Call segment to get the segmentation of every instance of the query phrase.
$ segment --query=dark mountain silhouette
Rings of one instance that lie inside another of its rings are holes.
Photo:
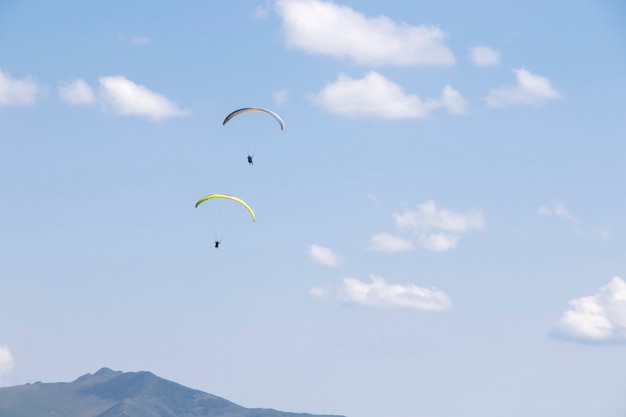
[[[245,408],[219,397],[183,386],[156,376],[149,372],[122,372],[103,368],[94,374],[87,374],[70,383],[36,383],[4,388],[0,388],[0,417],[7,417],[334,417],[308,414],[283,412],[270,409]]]

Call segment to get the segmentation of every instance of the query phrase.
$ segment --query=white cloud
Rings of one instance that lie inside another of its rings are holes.
[[[310,245],[308,254],[309,254],[310,259],[319,264],[332,267],[337,266],[342,263],[343,260],[342,257],[334,253],[331,249],[314,244]]]
[[[83,79],[78,79],[70,83],[59,86],[59,95],[62,100],[72,104],[91,104],[97,99],[93,90]]]
[[[606,241],[610,239],[611,237],[611,232],[609,229],[600,227],[595,227],[597,228],[592,228],[582,234],[583,237],[587,237],[600,240],[602,241]]]
[[[4,346],[0,346],[0,374],[9,373],[14,367],[14,360],[12,355],[8,347]]]
[[[410,240],[399,236],[395,236],[389,233],[378,233],[371,238],[371,243],[369,248],[374,251],[391,252],[395,252],[408,251],[414,249],[414,243]]]
[[[458,233],[464,233],[473,229],[483,229],[485,221],[481,212],[475,211],[464,213],[455,212],[445,209],[438,209],[434,201],[427,201],[426,203],[418,205],[416,210],[408,210],[401,214],[394,215],[396,225],[403,229],[411,229],[416,231],[420,231],[434,229],[440,229],[444,231]]]
[[[135,46],[142,46],[147,45],[152,43],[152,39],[150,37],[144,36],[134,36],[130,38],[130,43]]]
[[[0,106],[8,105],[21,106],[26,106],[34,104],[40,91],[40,88],[35,81],[29,78],[17,79],[12,77],[7,73],[0,70]]]
[[[278,0],[275,8],[283,20],[283,26],[288,45],[308,52],[328,55],[340,58],[348,58],[361,65],[397,65],[401,66],[422,65],[453,65],[455,61],[454,55],[444,44],[446,35],[440,28],[423,26],[412,26],[405,23],[397,23],[385,16],[369,18],[347,6],[316,0]]]
[[[504,107],[512,105],[540,105],[549,100],[558,99],[561,95],[557,90],[552,87],[551,83],[547,78],[534,74],[523,68],[515,70],[513,70],[516,75],[517,85],[510,87],[504,87],[493,89],[485,99],[488,105],[495,107]]]
[[[613,277],[607,285],[601,287],[595,295],[574,299],[569,302],[571,308],[564,313],[560,320],[555,323],[554,330],[554,335],[575,341],[586,342],[613,342],[626,340],[626,283],[619,277]]]
[[[309,294],[313,297],[318,298],[325,298],[329,296],[329,292],[327,288],[323,287],[314,287],[309,290]]]
[[[282,89],[274,93],[274,101],[278,104],[282,104],[286,102],[288,97],[289,90],[287,89]]]
[[[440,102],[441,106],[445,108],[450,112],[456,114],[462,114],[466,113],[467,109],[467,101],[463,98],[459,92],[447,84],[444,88]]]
[[[553,207],[553,213],[558,216],[567,218],[571,218],[572,217],[568,209],[562,204],[558,204]]]
[[[430,233],[422,234],[419,238],[420,243],[423,248],[433,251],[445,251],[453,248],[457,245],[459,240],[459,236],[455,234],[439,232],[437,233]]]
[[[83,80],[79,79],[59,86],[59,95],[62,100],[71,104],[91,104],[95,102],[101,103],[102,107],[122,116],[141,116],[156,120],[160,120],[170,117],[188,115],[187,111],[180,108],[163,96],[156,93],[121,76],[108,76],[99,78],[100,86],[98,93],[94,93],[93,88]]]
[[[578,220],[563,203],[558,202],[550,205],[541,205],[538,211],[541,216],[556,216],[568,220],[573,227],[575,235],[582,238],[590,238],[605,241],[611,239],[611,233],[609,229],[599,227],[591,228],[581,227]]]
[[[268,0],[263,5],[259,5],[255,7],[253,15],[255,19],[265,19],[268,15],[272,7],[271,2],[272,1]]]
[[[428,250],[437,251],[445,251],[456,247],[462,234],[475,230],[482,230],[485,225],[485,220],[481,211],[474,211],[463,213],[456,212],[446,209],[439,209],[433,200],[419,205],[416,209],[408,210],[400,214],[393,215],[398,234],[381,233],[374,235],[371,240],[370,249],[389,252],[413,249],[416,245]],[[408,233],[410,237],[405,237]]]
[[[472,63],[478,66],[486,66],[497,65],[500,61],[500,53],[494,49],[484,46],[478,46],[470,48],[470,59]]]
[[[388,283],[382,276],[370,275],[370,282],[363,282],[355,278],[344,278],[342,286],[336,290],[335,295],[340,301],[373,307],[384,308],[401,308],[432,311],[441,311],[451,308],[451,300],[447,294],[435,288],[425,288],[412,284],[405,285]],[[310,295],[320,298],[328,298],[331,294],[328,290],[321,287],[317,287],[310,290]]]
[[[178,116],[184,116],[189,113],[185,110],[181,109],[175,104],[171,102],[165,97],[150,90],[144,86],[136,84],[122,76],[108,76],[99,78],[100,86],[100,97],[105,106],[120,115],[127,116],[140,116],[149,118],[157,121],[171,117]]]
[[[313,103],[334,113],[343,115],[376,117],[387,119],[419,118],[426,117],[431,110],[443,107],[454,113],[461,113],[465,111],[466,102],[458,92],[448,85],[444,88],[441,98],[427,101],[421,100],[418,96],[406,93],[403,88],[389,80],[376,71],[370,71],[361,79],[354,79],[344,74],[340,74],[335,82],[327,85],[317,94],[309,97]]]
[[[555,216],[569,219],[573,219],[573,217],[569,211],[563,203],[555,203],[551,205],[541,205],[539,208],[539,213],[543,216],[548,216],[555,215]]]

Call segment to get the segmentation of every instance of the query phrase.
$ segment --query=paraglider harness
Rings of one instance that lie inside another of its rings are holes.
[[[248,153],[247,158],[247,160],[249,165],[253,165],[253,155],[249,155]]]

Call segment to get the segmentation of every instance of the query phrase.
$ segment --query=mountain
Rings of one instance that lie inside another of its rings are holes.
[[[86,374],[69,383],[36,383],[10,387],[0,388],[0,417],[7,417],[239,417],[338,417],[276,411],[272,409],[245,408],[219,397],[183,386],[159,377],[149,372],[124,372],[103,368],[94,374]]]

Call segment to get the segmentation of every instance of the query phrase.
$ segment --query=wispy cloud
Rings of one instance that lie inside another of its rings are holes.
[[[283,21],[283,26],[288,45],[312,53],[323,54],[341,58],[348,58],[358,64],[375,66],[388,65],[408,66],[419,65],[454,65],[455,61],[454,55],[444,43],[447,35],[438,27],[414,26],[404,23],[395,22],[386,16],[368,17],[347,6],[342,6],[335,3],[316,0],[277,0],[276,9]]]
[[[441,311],[451,308],[451,298],[445,293],[435,288],[425,288],[412,284],[405,285],[388,283],[384,278],[376,275],[370,275],[370,282],[363,282],[356,278],[344,278],[342,286],[334,290],[321,287],[315,287],[310,290],[311,295],[318,298],[334,298],[347,303],[359,304],[371,307],[386,308],[401,308],[432,311]]]
[[[426,117],[432,110],[442,107],[453,113],[464,113],[466,108],[466,102],[458,92],[449,86],[445,87],[440,98],[424,101],[415,95],[406,93],[401,86],[394,83],[376,71],[370,71],[361,79],[355,79],[341,73],[336,81],[327,85],[317,94],[308,97],[315,104],[333,113],[350,116],[364,116],[388,119],[421,118]]]
[[[100,88],[100,98],[105,107],[122,116],[136,116],[145,117],[157,121],[172,117],[188,115],[188,111],[180,108],[165,97],[131,81],[122,76],[107,76],[99,78]]]
[[[7,346],[0,346],[0,375],[5,374],[13,370],[14,366],[14,360],[10,350]]]
[[[34,104],[41,90],[37,83],[30,78],[23,78],[21,79],[13,78],[6,72],[0,71],[0,106],[28,106]]]
[[[395,221],[398,226],[405,229],[420,230],[440,229],[446,231],[457,233],[464,233],[473,229],[481,229],[484,225],[484,219],[481,212],[475,211],[464,213],[455,212],[447,209],[438,209],[435,202],[431,200],[423,204],[418,205],[416,210],[408,210],[401,214],[394,215]]]
[[[148,45],[152,43],[152,39],[150,37],[141,35],[139,36],[137,35],[128,37],[120,35],[120,36],[117,37],[120,42],[127,43],[133,46],[144,46]]]
[[[266,0],[266,2],[265,3],[261,5],[257,5],[254,10],[253,15],[255,19],[265,19],[268,15],[272,8],[272,4],[270,0]]]
[[[316,244],[312,244],[309,248],[308,254],[310,259],[315,262],[319,264],[327,266],[332,267],[340,265],[343,261],[342,257],[336,254],[330,249]]]
[[[393,214],[394,221],[397,230],[396,234],[386,233],[380,233],[373,236],[371,240],[370,249],[377,251],[396,252],[410,250],[416,247],[421,247],[428,250],[437,251],[445,251],[456,247],[462,234],[475,230],[483,229],[486,222],[481,211],[472,211],[464,213],[438,208],[434,201],[428,201],[422,204],[418,205],[416,209],[407,210],[400,214]]]
[[[148,45],[152,43],[152,39],[150,37],[146,36],[132,36],[130,39],[130,43],[135,46],[141,46]]]
[[[383,232],[374,235],[371,239],[370,245],[370,249],[376,251],[391,252],[395,252],[408,251],[414,249],[415,245],[411,239],[406,238],[395,235],[388,233]]]
[[[580,222],[578,220],[562,202],[556,202],[558,203],[540,205],[538,211],[541,216],[553,216],[565,219],[570,222],[574,230],[575,235],[582,238],[591,238],[601,240],[607,240],[611,238],[611,233],[609,229],[601,227],[588,228],[580,226]]]
[[[96,98],[94,91],[83,79],[78,79],[66,84],[60,85],[58,89],[61,100],[75,105],[82,104],[91,104],[95,102]]]
[[[329,291],[326,287],[314,287],[309,290],[309,294],[313,297],[320,298],[327,298],[329,295]]]
[[[515,105],[540,105],[550,100],[558,99],[562,95],[552,85],[548,78],[533,74],[524,68],[513,70],[516,76],[517,82],[515,86],[497,88],[492,90],[485,99],[488,105],[494,107],[503,107]]]
[[[554,336],[572,341],[592,343],[626,341],[626,283],[619,277],[613,277],[608,284],[602,286],[596,294],[571,300],[570,307],[555,324],[553,331]]]
[[[499,64],[500,60],[500,53],[494,49],[486,46],[477,46],[469,49],[469,56],[472,63],[477,66],[490,66]]]
[[[463,114],[467,112],[468,105],[466,100],[462,97],[460,93],[449,85],[446,85],[439,100],[439,106],[447,109],[450,113],[459,114]]]
[[[560,203],[555,203],[551,205],[541,205],[538,211],[540,215],[545,216],[552,216],[552,215],[568,219],[573,219],[573,217],[567,208],[564,204],[559,202]]]
[[[276,104],[283,104],[287,101],[289,92],[289,90],[285,88],[278,91],[274,93],[274,100]]]

